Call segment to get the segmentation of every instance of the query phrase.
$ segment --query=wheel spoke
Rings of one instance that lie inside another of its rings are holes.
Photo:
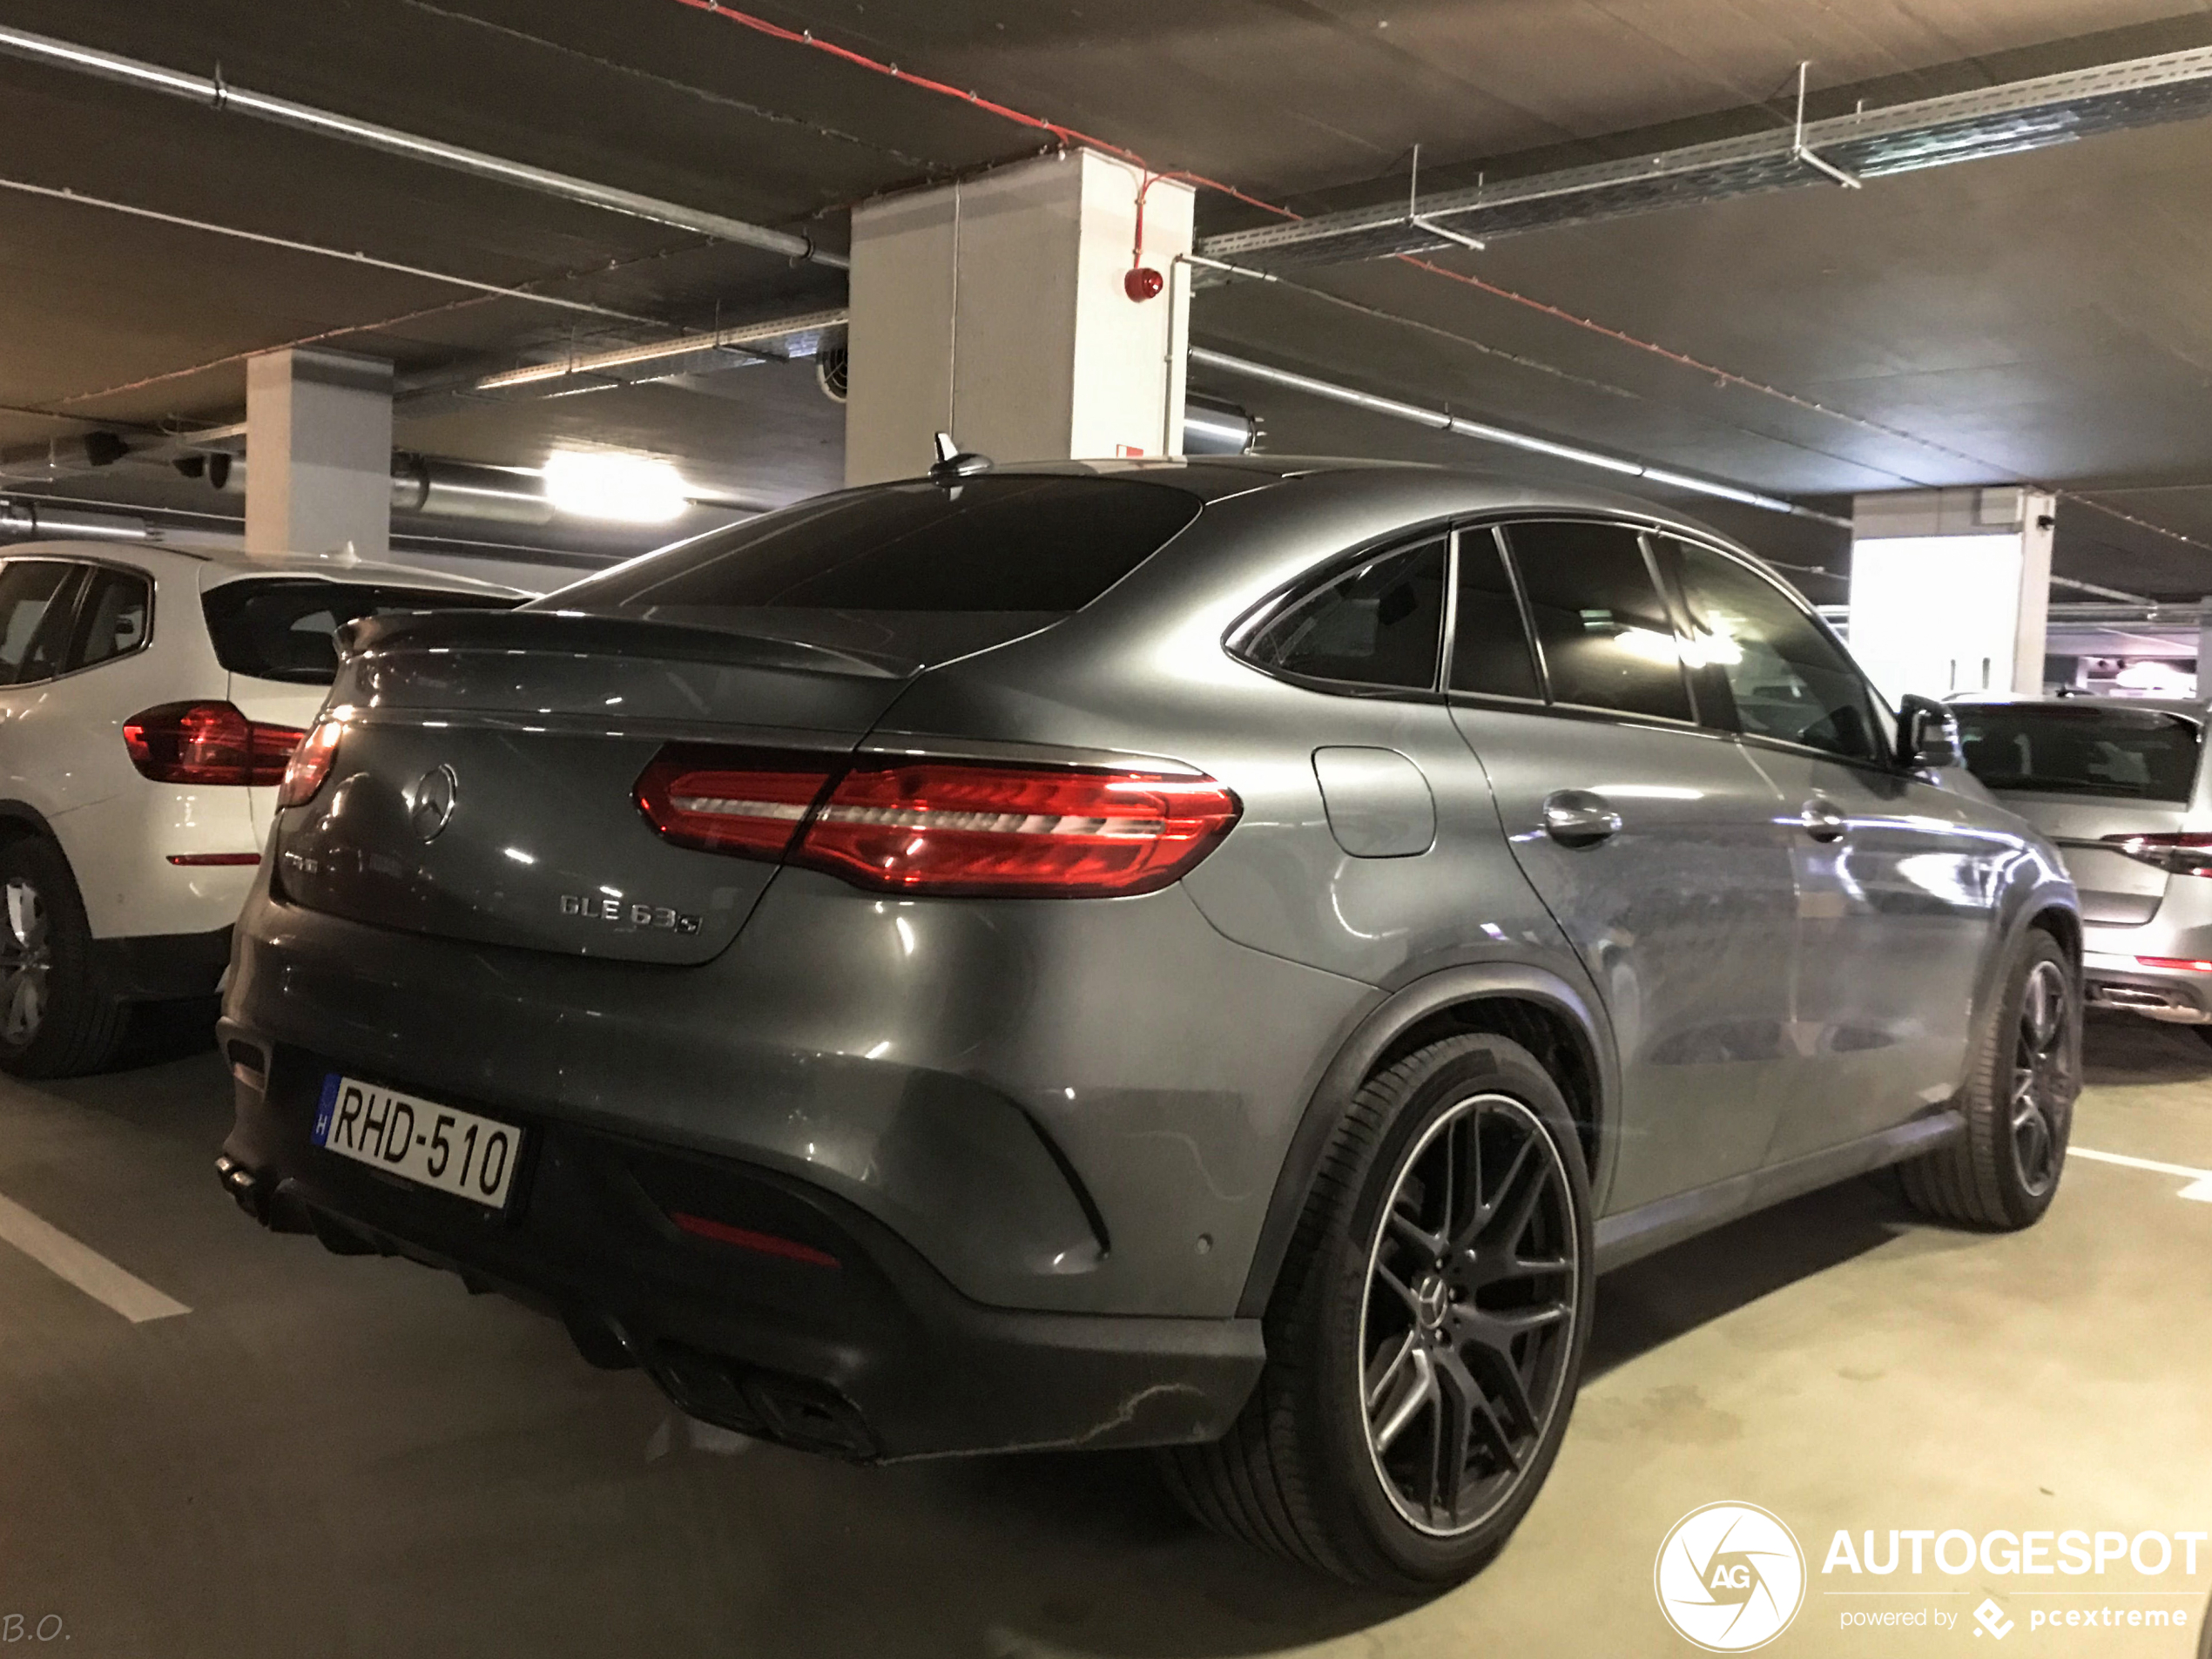
[[[1507,1469],[1517,1474],[1521,1467],[1521,1457],[1484,1389],[1457,1355],[1453,1355],[1439,1369],[1449,1393],[1457,1391],[1467,1404],[1469,1431],[1480,1433],[1490,1451]],[[1463,1466],[1471,1442],[1464,1436],[1461,1444],[1461,1461]]]
[[[1370,1365],[1366,1388],[1366,1400],[1371,1412],[1381,1399],[1386,1388],[1409,1355],[1416,1351],[1420,1333],[1417,1327],[1409,1330],[1386,1362],[1383,1362],[1380,1352],[1375,1357],[1380,1366]]]
[[[1374,1277],[1386,1285],[1399,1299],[1407,1312],[1418,1320],[1420,1314],[1420,1304],[1411,1289],[1386,1266],[1378,1263],[1374,1271]]]
[[[1428,1350],[1417,1345],[1412,1351],[1411,1379],[1382,1420],[1373,1423],[1372,1433],[1376,1452],[1384,1453],[1424,1409],[1440,1403],[1433,1362]]]
[[[41,932],[37,892],[26,881],[17,880],[8,882],[6,888],[7,925],[13,942],[19,949],[29,950],[37,942],[37,935]]]
[[[1414,1247],[1426,1258],[1433,1258],[1443,1252],[1444,1238],[1423,1229],[1400,1208],[1393,1205],[1387,1218],[1390,1229],[1404,1242]]]
[[[1440,1509],[1447,1518],[1457,1510],[1468,1462],[1476,1413],[1488,1413],[1480,1393],[1456,1356],[1451,1356],[1439,1366],[1440,1416],[1433,1469],[1431,1512]]]

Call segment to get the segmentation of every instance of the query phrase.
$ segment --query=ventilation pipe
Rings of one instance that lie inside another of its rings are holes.
[[[159,534],[140,518],[118,514],[90,511],[51,504],[29,496],[0,499],[0,543],[44,540],[144,542],[160,540]]]
[[[390,504],[393,511],[424,516],[532,525],[548,524],[556,514],[542,475],[533,471],[490,466],[402,452],[393,455]],[[175,463],[179,472],[190,478],[204,480],[213,490],[228,495],[244,494],[247,458],[221,451],[186,456]]]

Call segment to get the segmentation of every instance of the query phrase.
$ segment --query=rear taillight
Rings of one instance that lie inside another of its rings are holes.
[[[123,723],[123,738],[134,766],[145,777],[158,782],[192,786],[275,786],[282,780],[289,755],[304,735],[299,729],[252,721],[228,702],[165,704],[143,711]]]
[[[277,804],[280,808],[295,807],[308,803],[321,787],[334,764],[345,723],[341,718],[327,717],[320,720],[292,751],[280,781]]]
[[[2212,877],[2212,834],[2199,833],[2145,833],[2114,835],[2103,838],[2101,844],[2128,857],[2175,874]]]
[[[1198,862],[1233,826],[1240,810],[1233,794],[1212,779],[1021,766],[921,763],[848,772],[810,822],[792,861],[830,871],[862,886],[892,891],[1044,896],[1097,896],[1149,892],[1170,884]]]
[[[679,845],[712,852],[777,859],[783,855],[831,778],[832,767],[819,757],[671,745],[660,753],[637,780],[633,795],[640,810],[663,837]]]
[[[2149,956],[2140,956],[2134,959],[2140,966],[2155,968],[2212,973],[2212,961]]]
[[[1197,865],[1233,827],[1241,809],[1233,793],[1211,778],[1061,767],[934,761],[856,766],[839,773],[826,762],[791,756],[747,758],[723,751],[671,747],[640,776],[635,793],[643,815],[667,839],[703,850],[770,859],[822,870],[872,890],[913,894],[1061,897],[1145,894],[1170,885]]]

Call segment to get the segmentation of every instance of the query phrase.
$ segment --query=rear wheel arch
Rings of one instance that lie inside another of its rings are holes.
[[[1501,1035],[1529,1049],[1554,1078],[1574,1115],[1591,1190],[1601,1199],[1610,1176],[1615,1141],[1609,1132],[1617,1096],[1617,1069],[1609,1025],[1595,1000],[1549,970],[1509,964],[1487,964],[1440,971],[1399,989],[1370,1014],[1339,1049],[1307,1103],[1280,1170],[1237,1311],[1240,1317],[1261,1317],[1267,1309],[1285,1255],[1326,1149],[1361,1087],[1413,1052],[1450,1036],[1475,1033]]]

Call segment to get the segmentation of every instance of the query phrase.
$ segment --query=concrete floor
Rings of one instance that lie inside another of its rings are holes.
[[[1503,1557],[1474,1582],[1422,1606],[1352,1594],[1211,1536],[1182,1518],[1138,1456],[1025,1457],[867,1471],[739,1440],[675,1419],[643,1378],[585,1368],[555,1325],[404,1263],[331,1258],[311,1240],[265,1237],[219,1195],[210,1163],[228,1122],[226,1079],[206,1053],[58,1086],[0,1085],[0,1193],[190,1307],[190,1312],[134,1325],[18,1251],[0,1244],[0,1654],[31,1649],[40,1622],[77,1659],[109,1656],[1419,1656],[1688,1654],[1655,1606],[1651,1563],[1671,1523],[1702,1503],[1741,1499],[1781,1514],[1812,1556],[1806,1605],[1772,1652],[1878,1654],[1974,1646],[1973,1608],[1993,1592],[2024,1647],[2185,1658],[2197,1631],[2033,1630],[2036,1608],[2203,1608],[2212,1551],[2160,1578],[1854,1580],[1818,1571],[1837,1528],[2212,1530],[2212,1203],[2182,1199],[2179,1177],[2078,1159],[2047,1221],[2018,1238],[1972,1237],[1920,1224],[1868,1181],[1817,1195],[1612,1277],[1602,1286],[1595,1364],[1552,1482]],[[2212,1168],[2212,1049],[2190,1035],[2125,1022],[2095,1027],[2077,1145],[2197,1169]],[[1935,1608],[1954,1629],[1843,1630],[1845,1613]],[[1845,1598],[1831,1588],[1878,1583],[1912,1593]]]

